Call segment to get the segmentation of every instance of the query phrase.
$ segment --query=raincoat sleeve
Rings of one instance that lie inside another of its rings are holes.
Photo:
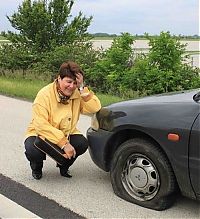
[[[81,95],[81,113],[84,114],[89,114],[98,112],[101,108],[101,104],[100,101],[96,95],[86,87],[85,86],[84,91]]]

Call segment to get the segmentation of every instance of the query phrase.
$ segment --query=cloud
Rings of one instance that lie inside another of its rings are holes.
[[[130,32],[135,34],[138,33],[142,34],[145,32],[158,34],[162,31],[171,31],[175,34],[198,34],[198,1],[196,0],[151,0],[142,0],[138,1],[128,0],[120,1],[122,0],[97,0],[99,1],[91,0],[77,0],[74,5],[73,12],[74,14],[81,10],[86,16],[93,15],[93,21],[89,29],[93,32],[106,32],[111,33]]]
[[[198,0],[128,0],[75,0],[72,10],[72,14],[74,17],[81,10],[86,17],[93,16],[92,22],[88,30],[92,33],[101,32],[114,33],[118,34],[122,32],[128,32],[134,34],[142,34],[145,32],[152,34],[158,34],[162,31],[169,31],[173,34],[192,35],[199,33],[199,11]],[[1,2],[0,15],[0,31],[9,28],[9,24],[5,16],[6,14],[11,15],[15,10],[16,12],[18,7],[24,0],[5,0]]]

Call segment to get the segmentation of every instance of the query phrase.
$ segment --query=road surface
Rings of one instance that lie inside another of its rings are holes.
[[[43,173],[43,178],[38,181],[32,178],[29,165],[24,155],[24,148],[23,143],[25,130],[31,118],[31,102],[29,102],[0,95],[0,122],[1,126],[0,137],[1,141],[0,150],[0,174],[4,177],[8,177],[12,180],[10,186],[11,192],[15,186],[12,186],[13,181],[17,182],[19,186],[14,191],[16,197],[18,193],[27,194],[27,201],[20,203],[24,208],[29,209],[34,204],[30,197],[29,192],[31,191],[43,198],[41,202],[45,203],[47,201],[52,200],[62,208],[73,212],[80,216],[87,218],[200,218],[200,204],[192,200],[186,198],[180,197],[172,208],[160,212],[144,208],[130,203],[121,199],[114,194],[111,186],[109,173],[104,172],[93,163],[88,152],[78,158],[71,168],[71,172],[73,176],[71,179],[61,177],[54,161],[48,158],[44,164]],[[85,134],[87,129],[90,125],[90,117],[86,116],[81,116],[78,126],[81,131]],[[39,208],[37,212],[32,209],[32,213],[44,218],[44,215]],[[62,218],[58,214],[56,218]],[[3,193],[1,186],[0,193]],[[0,218],[3,217],[0,211]],[[15,202],[18,202],[17,197]]]

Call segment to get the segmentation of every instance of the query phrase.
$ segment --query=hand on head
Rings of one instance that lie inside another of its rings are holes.
[[[80,87],[83,85],[83,75],[81,73],[77,73],[76,76],[77,87],[79,88]]]

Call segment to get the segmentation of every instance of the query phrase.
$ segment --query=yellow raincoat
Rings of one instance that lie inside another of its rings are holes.
[[[77,123],[79,119],[80,113],[85,114],[95,113],[100,110],[101,106],[99,99],[94,94],[90,92],[89,98],[83,98],[78,89],[75,90],[69,99],[66,104],[61,103],[57,90],[56,85],[56,80],[54,82],[46,86],[39,91],[33,103],[32,116],[32,120],[29,125],[26,134],[26,138],[30,136],[35,136],[39,135],[42,139],[47,139],[53,143],[61,147],[68,142],[68,136],[71,134],[79,134],[80,132],[76,127]],[[84,93],[88,93],[90,91],[86,88],[84,88]]]

